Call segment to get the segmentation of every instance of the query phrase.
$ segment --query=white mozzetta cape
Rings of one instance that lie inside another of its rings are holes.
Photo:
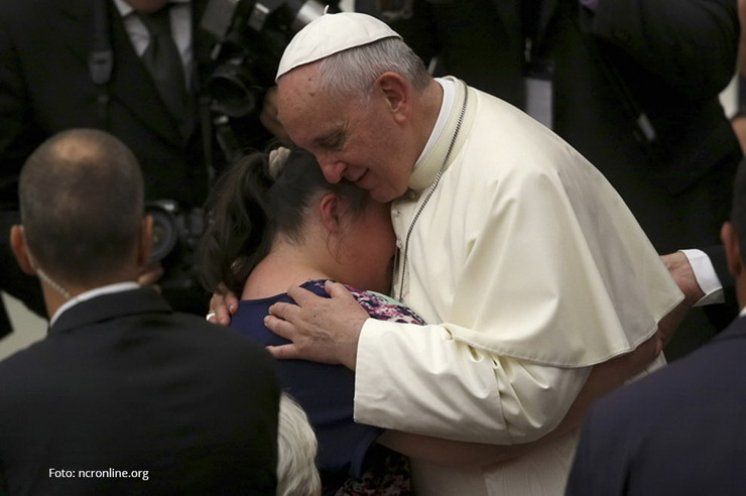
[[[411,227],[405,266],[400,255],[394,282],[395,295],[434,325],[416,326],[368,319],[359,341],[356,374],[355,418],[360,423],[460,440],[506,444],[530,441],[547,433],[559,423],[587,378],[589,367],[634,349],[656,331],[656,323],[684,298],[621,198],[594,167],[560,138],[511,105],[455,80],[456,98],[439,139],[420,160],[410,180],[411,193],[391,206],[394,227],[402,246]],[[421,494],[448,494],[455,490],[513,491],[504,494],[561,494],[573,451],[574,435],[490,474],[465,474],[415,463],[416,480],[426,476],[431,484],[419,479]],[[464,118],[441,179],[435,184],[464,107]]]

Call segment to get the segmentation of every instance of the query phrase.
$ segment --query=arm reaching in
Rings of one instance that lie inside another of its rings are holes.
[[[683,252],[679,251],[673,253],[661,256],[661,259],[681,291],[685,294],[685,298],[682,304],[691,307],[705,295],[697,282],[695,274],[687,257]]]
[[[211,298],[209,308],[210,308],[207,320],[213,323],[225,326],[230,324],[231,318],[238,308],[238,299],[236,295],[225,288],[222,288],[223,290],[214,293]]]

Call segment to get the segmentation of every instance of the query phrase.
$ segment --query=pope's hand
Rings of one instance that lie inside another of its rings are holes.
[[[270,314],[265,319],[265,324],[270,330],[292,342],[291,344],[267,347],[277,359],[304,359],[323,363],[342,364],[351,369],[355,369],[358,342],[362,326],[368,317],[367,313],[344,286],[327,280],[325,287],[329,298],[319,296],[301,287],[294,287],[288,290],[288,294],[296,303],[275,303],[269,308]]]
[[[679,325],[684,319],[692,307],[704,294],[696,280],[696,278],[688,259],[681,251],[661,256],[661,259],[679,288],[685,296],[683,301],[659,322],[659,331],[663,340],[664,345],[670,341]]]
[[[685,254],[681,251],[664,255],[660,257],[666,267],[669,271],[672,277],[680,289],[684,294],[685,298],[684,302],[688,307],[692,307],[698,300],[704,297],[704,293],[697,282],[694,272]]]

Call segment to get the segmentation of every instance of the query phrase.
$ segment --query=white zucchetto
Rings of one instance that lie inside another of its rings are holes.
[[[279,64],[276,80],[286,73],[300,66],[317,61],[339,52],[352,48],[365,45],[382,39],[394,37],[402,37],[382,21],[366,14],[349,12],[343,12],[334,14],[325,14],[312,21],[296,34],[286,48]]]

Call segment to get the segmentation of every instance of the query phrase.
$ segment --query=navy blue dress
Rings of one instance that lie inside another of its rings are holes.
[[[377,437],[384,431],[380,428],[354,423],[353,416],[355,381],[354,372],[341,365],[322,364],[304,360],[281,360],[278,367],[279,379],[284,391],[291,395],[305,410],[318,438],[319,449],[317,461],[326,494],[331,486],[343,485],[349,477],[358,480],[371,478],[366,472],[370,464],[366,457],[381,460],[382,456],[369,456]],[[271,332],[263,323],[269,307],[276,302],[293,302],[286,293],[266,298],[241,301],[231,323],[233,329],[246,336],[265,345],[280,345],[290,342]],[[410,323],[423,324],[422,320],[409,309],[382,295],[372,292],[363,292],[348,288],[373,318]],[[301,286],[321,296],[327,296],[323,281],[316,280],[307,282]],[[406,486],[410,486],[407,473]],[[382,463],[390,465],[391,459]],[[398,471],[397,467],[390,467],[394,471]],[[397,494],[409,494],[405,491]]]

